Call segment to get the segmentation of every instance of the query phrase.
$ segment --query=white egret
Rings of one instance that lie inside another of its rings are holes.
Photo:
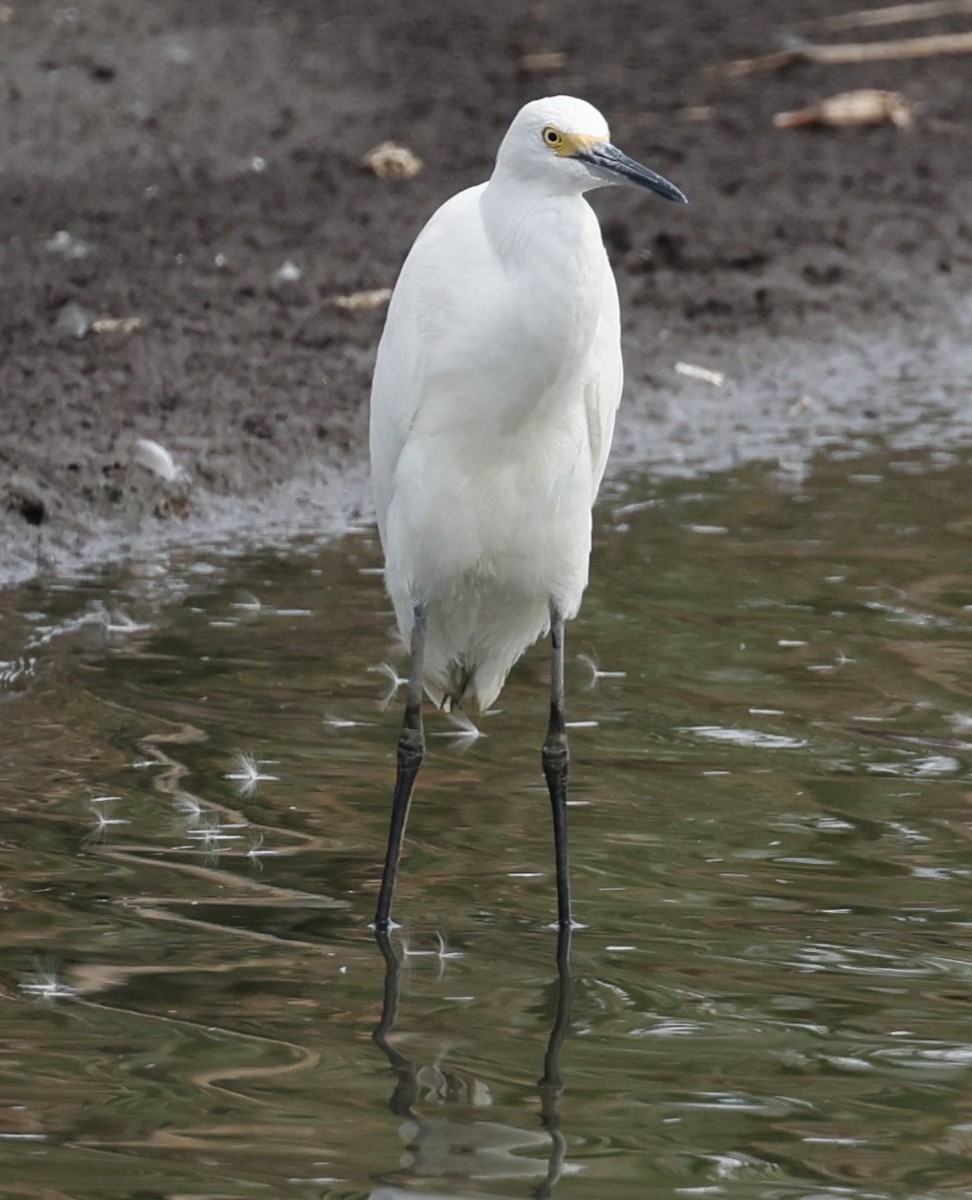
[[[588,578],[593,505],[606,464],[622,383],[618,295],[595,215],[582,194],[610,183],[644,187],[671,201],[686,202],[681,190],[612,146],[604,116],[583,100],[562,96],[528,102],[515,117],[500,146],[490,181],[457,193],[434,213],[411,247],[391,299],[373,376],[370,434],[373,491],[385,564],[385,581],[411,661],[388,844],[374,927],[386,931],[411,794],[424,752],[422,692],[447,710],[473,697],[482,711],[494,703],[515,660],[547,630],[552,641],[550,718],[541,760],[553,808],[559,925],[571,925],[566,818],[568,754],[564,709],[564,622],[576,616]]]

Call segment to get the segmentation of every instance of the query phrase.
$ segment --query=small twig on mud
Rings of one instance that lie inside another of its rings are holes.
[[[332,297],[331,302],[333,306],[344,311],[351,312],[365,311],[382,307],[390,301],[392,288],[375,288]]]
[[[546,52],[524,53],[519,60],[519,68],[526,73],[541,73],[562,70],[567,64],[567,54],[562,51],[548,51]]]
[[[927,20],[954,15],[962,15],[972,12],[972,0],[920,0],[914,3],[904,3],[882,8],[861,10],[801,23],[800,28],[822,28],[833,30],[874,27]]]
[[[802,43],[780,51],[752,58],[738,60],[709,68],[709,73],[732,77],[746,76],[757,72],[778,70],[795,63],[806,62],[827,65],[842,65],[938,56],[939,55],[972,53],[972,31],[953,34],[936,35],[870,43],[844,43],[829,45]]]
[[[776,128],[791,129],[814,126],[862,126],[889,123],[903,129],[912,125],[914,118],[912,108],[898,92],[875,89],[860,89],[838,94],[796,111],[778,113],[774,118]]]

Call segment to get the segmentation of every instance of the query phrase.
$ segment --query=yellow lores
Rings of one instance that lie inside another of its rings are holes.
[[[610,141],[610,134],[606,129],[603,137],[573,132],[565,132],[552,125],[547,125],[544,129],[542,135],[544,141],[559,157],[570,158],[583,151],[591,149],[600,143]]]

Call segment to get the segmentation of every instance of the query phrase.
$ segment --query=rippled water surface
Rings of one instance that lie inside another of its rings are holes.
[[[548,806],[539,771],[548,656],[538,648],[519,666],[479,738],[433,714],[397,898],[396,975],[369,934],[390,798],[401,693],[380,663],[401,670],[368,529],[326,549],[307,543],[235,558],[200,549],[90,577],[50,580],[0,597],[0,1003],[0,1192],[35,1197],[516,1197],[945,1198],[972,1193],[972,519],[966,453],[871,448],[833,452],[799,477],[758,466],[692,481],[629,479],[604,498],[589,597],[568,635],[575,907],[572,976],[558,974]]]

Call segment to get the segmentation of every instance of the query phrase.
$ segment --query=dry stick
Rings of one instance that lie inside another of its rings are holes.
[[[972,53],[972,31],[955,34],[937,35],[871,43],[847,43],[831,45],[806,44],[754,58],[738,60],[709,69],[714,73],[735,76],[744,76],[763,71],[777,70],[798,62],[806,62],[828,65],[841,65],[937,56],[947,54]]]
[[[821,20],[801,23],[802,27],[819,27],[836,30],[878,26],[927,20],[945,16],[966,14],[972,12],[972,0],[924,0],[916,3],[905,3],[883,8],[863,10],[829,17]]]

